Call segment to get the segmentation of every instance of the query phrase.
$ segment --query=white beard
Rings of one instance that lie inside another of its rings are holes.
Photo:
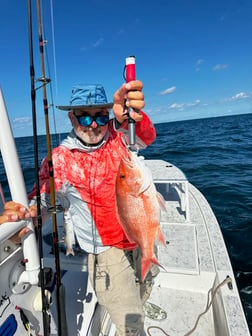
[[[90,127],[86,127],[82,130],[76,130],[75,128],[75,132],[78,137],[84,144],[91,145],[95,145],[101,142],[107,131],[108,127],[107,124],[105,128],[105,126],[94,128]]]

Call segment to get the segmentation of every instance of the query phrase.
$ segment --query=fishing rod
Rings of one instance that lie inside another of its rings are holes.
[[[39,249],[40,267],[40,280],[41,294],[42,308],[43,324],[44,336],[50,336],[50,316],[48,312],[49,304],[45,294],[45,272],[43,264],[43,251],[42,228],[42,220],[40,204],[41,204],[41,199],[39,181],[39,170],[38,147],[37,134],[36,111],[36,98],[35,79],[35,75],[33,53],[33,42],[32,23],[31,4],[31,0],[28,0],[28,17],[29,47],[30,69],[31,97],[32,105],[33,134],[34,151],[35,171],[36,192],[37,212],[37,236]]]
[[[126,58],[125,72],[125,76],[126,82],[128,82],[136,79],[135,70],[135,56],[130,56]],[[129,145],[131,146],[135,146],[136,141],[135,132],[135,121],[134,119],[130,117],[129,110],[128,111],[128,122],[129,140]]]
[[[54,176],[52,156],[50,133],[49,121],[48,112],[48,106],[46,86],[50,81],[45,75],[44,48],[45,41],[43,39],[42,29],[41,8],[40,0],[37,0],[37,10],[38,24],[40,55],[41,67],[42,75],[41,79],[43,91],[43,100],[45,121],[48,158],[49,175],[51,206],[50,210],[52,217],[53,244],[54,250],[55,261],[56,281],[56,299],[58,318],[58,336],[64,336],[68,334],[67,329],[67,324],[65,306],[65,288],[61,280],[60,258],[59,255],[59,244],[57,224],[57,211],[61,211],[56,205],[55,187],[54,180]]]

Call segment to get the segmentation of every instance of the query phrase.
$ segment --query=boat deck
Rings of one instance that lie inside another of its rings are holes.
[[[246,322],[242,316],[242,308],[228,255],[218,223],[208,203],[200,192],[188,182],[184,174],[176,167],[164,161],[151,161],[146,162],[152,171],[157,190],[164,196],[167,211],[162,213],[161,226],[166,242],[166,247],[158,245],[158,259],[165,269],[160,268],[160,272],[155,280],[155,284],[149,301],[161,307],[167,312],[167,319],[156,321],[146,317],[145,328],[148,335],[164,335],[160,328],[168,335],[173,336],[197,335],[202,336],[249,335]],[[217,285],[228,276],[233,279],[233,288],[229,289],[226,284],[218,290],[208,311],[204,313]],[[195,329],[193,330],[198,317],[202,314]]]
[[[166,247],[158,245],[158,259],[164,268],[160,270],[160,273],[157,278],[149,301],[161,307],[167,312],[167,318],[158,322],[147,317],[145,321],[145,329],[152,335],[161,335],[160,328],[168,335],[186,335],[194,326],[198,317],[206,308],[208,297],[208,291],[213,287],[216,275],[207,237],[206,229],[197,218],[197,222],[188,221],[185,215],[181,210],[179,202],[174,198],[172,194],[175,190],[170,190],[170,201],[167,194],[167,212],[162,214],[162,219],[161,226],[167,245]],[[216,335],[214,328],[213,317],[213,310],[211,309],[201,318],[193,335],[206,336],[211,336]],[[189,193],[190,216],[194,217],[194,210],[192,206],[193,199]],[[204,255],[200,254],[199,248],[204,249]],[[198,230],[202,230],[200,234],[197,234]],[[201,263],[199,258],[204,258]],[[200,265],[204,266],[204,271]],[[158,325],[158,329],[154,327]],[[199,236],[201,241],[198,240]]]
[[[206,304],[206,297],[205,293],[187,291],[168,288],[160,288],[155,285],[150,301],[156,303],[165,310],[167,314],[167,318],[158,322],[147,317],[145,320],[145,328],[147,333],[149,331],[150,335],[162,335],[164,334],[173,336],[178,335],[186,335],[189,331],[193,329],[194,325],[199,314],[205,310]],[[208,313],[203,316],[193,334],[194,335],[203,336],[211,336],[215,335],[213,319],[212,310],[209,310]],[[160,328],[164,331],[165,332],[160,332]]]
[[[176,167],[164,161],[152,160],[146,162],[151,169],[157,190],[161,193],[165,201],[166,211],[162,211],[161,218],[161,226],[167,246],[158,245],[158,259],[163,267],[156,278],[152,293],[148,301],[160,307],[166,312],[167,316],[164,320],[154,320],[146,316],[145,323],[145,330],[148,335],[161,335],[166,334],[172,336],[187,336],[194,327],[199,315],[203,313],[212,297],[214,288],[228,276],[234,280],[232,290],[226,285],[219,290],[206,314],[202,315],[193,334],[201,336],[226,336],[249,335],[232,270],[220,229],[217,221],[209,205],[202,194],[188,182],[184,174]],[[87,275],[87,256],[82,253],[67,257],[61,252],[61,268],[70,271],[62,278],[67,288],[74,285],[72,272],[81,271]],[[94,294],[91,288],[85,289],[82,284],[82,291],[87,291],[87,295],[77,300],[83,303],[83,307],[77,315],[77,321],[70,320],[71,330],[82,330],[81,335],[86,335],[87,328],[83,334],[83,325],[87,323],[87,313],[91,316],[96,303]],[[97,324],[97,318],[100,322],[100,326],[103,335],[113,335],[114,331],[109,320],[107,312],[98,306],[99,312],[96,311],[90,334],[96,336]],[[50,256],[50,251],[45,250],[45,262],[47,266],[53,267],[54,260]],[[46,244],[45,248],[49,249],[50,245]],[[103,318],[97,317],[102,313]],[[72,301],[70,296],[66,300]],[[227,317],[226,311],[230,311]],[[77,282],[77,293],[79,286]]]

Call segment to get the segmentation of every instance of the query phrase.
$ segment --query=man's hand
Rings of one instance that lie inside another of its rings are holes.
[[[37,211],[36,206],[31,206],[28,210],[21,204],[16,202],[10,201],[11,202],[6,202],[4,206],[4,210],[1,216],[0,217],[0,224],[2,224],[6,222],[14,222],[19,220],[33,218],[37,216]],[[29,232],[29,228],[27,227],[22,228],[17,234],[12,237],[11,240],[18,242],[23,236]]]
[[[144,100],[144,96],[142,92],[143,85],[141,81],[137,80],[125,83],[115,92],[114,96],[114,100],[113,111],[116,119],[121,125],[127,118],[127,108],[135,109],[135,110],[140,112],[145,106]],[[130,112],[130,117],[137,122],[142,120],[142,115],[139,113],[132,110]],[[126,109],[125,107],[126,104]]]

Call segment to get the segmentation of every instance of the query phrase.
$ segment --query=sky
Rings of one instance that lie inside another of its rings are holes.
[[[43,32],[43,36],[46,41],[45,53],[46,75],[51,81],[47,88],[51,132],[68,132],[71,126],[66,113],[55,108],[58,105],[68,105],[72,87],[76,84],[84,84],[100,83],[105,87],[108,99],[112,102],[113,94],[124,82],[123,71],[126,57],[134,54],[136,58],[136,75],[144,84],[145,106],[144,110],[155,123],[248,113],[252,113],[252,0],[130,0],[123,2],[116,0],[44,0],[41,1]],[[27,1],[13,0],[1,0],[0,21],[0,39],[1,43],[0,64],[0,83],[15,137],[32,135],[32,115],[28,28]],[[32,12],[33,53],[36,83],[36,106],[38,134],[45,134],[42,88],[40,86],[41,69],[38,36],[37,9],[37,1],[31,0]]]

